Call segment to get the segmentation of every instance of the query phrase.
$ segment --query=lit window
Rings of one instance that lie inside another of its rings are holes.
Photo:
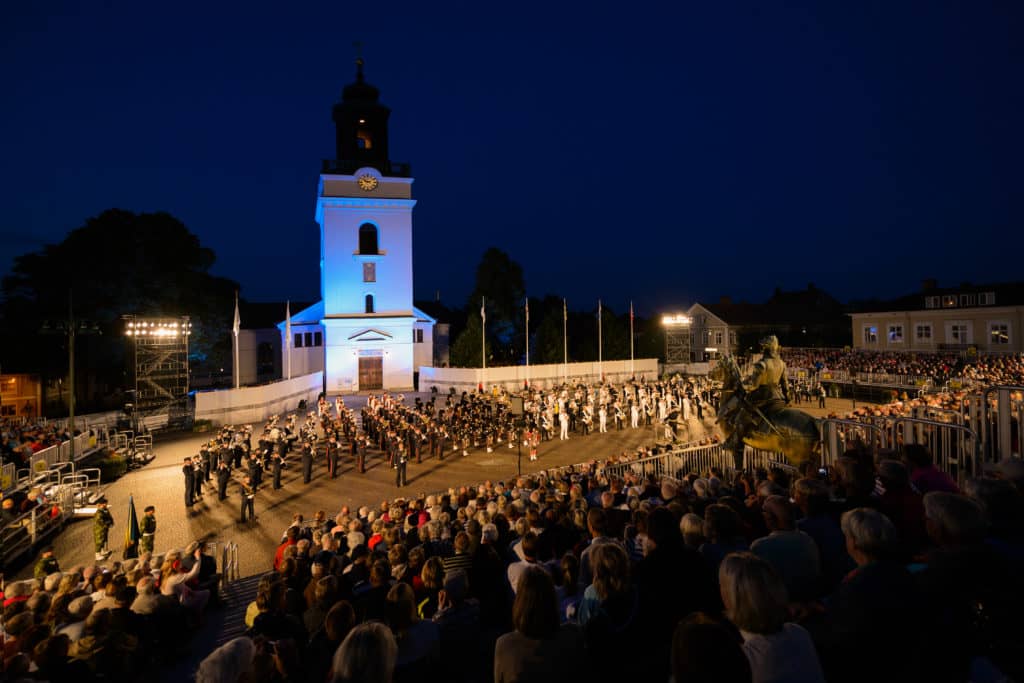
[[[1006,323],[992,323],[990,326],[990,343],[994,345],[1002,345],[1009,344],[1009,325]]]
[[[876,326],[864,326],[863,331],[863,339],[865,344],[876,344],[878,340],[878,331]]]
[[[903,325],[888,325],[888,339],[889,343],[903,343]]]
[[[942,308],[949,308],[956,307],[958,299],[955,295],[947,295],[942,297]]]
[[[358,149],[372,149],[373,146],[372,142],[372,138],[369,132],[363,129],[362,129],[357,132],[356,142]]]

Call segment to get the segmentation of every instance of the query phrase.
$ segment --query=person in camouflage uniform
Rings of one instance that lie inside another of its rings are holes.
[[[104,560],[112,553],[107,548],[109,529],[115,524],[112,515],[108,509],[106,498],[101,498],[97,503],[97,510],[94,516],[93,527],[95,554],[96,560]]]
[[[43,550],[34,568],[34,576],[36,579],[43,580],[49,575],[60,571],[59,564],[53,553],[53,546],[46,546]]]
[[[155,512],[155,507],[151,505],[145,508],[140,530],[141,535],[139,548],[141,553],[152,553],[154,549],[156,525]]]

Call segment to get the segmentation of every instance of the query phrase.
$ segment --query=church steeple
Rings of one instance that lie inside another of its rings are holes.
[[[356,60],[356,81],[344,87],[340,102],[333,107],[332,117],[336,127],[336,159],[333,170],[341,172],[352,172],[359,167],[372,166],[385,175],[408,175],[407,165],[397,163],[393,169],[388,154],[388,121],[391,110],[379,102],[379,90],[365,80],[363,69],[364,63],[361,57]]]

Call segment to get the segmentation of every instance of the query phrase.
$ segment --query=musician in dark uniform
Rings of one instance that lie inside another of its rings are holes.
[[[311,480],[313,464],[313,449],[311,444],[307,439],[303,444],[301,454],[301,461],[303,477],[303,483],[308,484]]]
[[[283,455],[279,452],[274,454],[272,462],[272,472],[273,476],[272,489],[277,490],[281,489],[281,476],[283,460]]]
[[[185,507],[191,513],[194,504],[195,484],[195,472],[191,458],[185,458],[182,470],[184,476],[185,486]]]
[[[357,454],[358,468],[360,473],[365,473],[365,464],[367,448],[370,440],[364,436],[362,437],[356,437],[357,445]]]
[[[335,437],[333,434],[329,439],[326,448],[327,469],[330,478],[333,479],[337,477],[338,471],[338,450],[339,448]]]
[[[230,476],[231,469],[228,463],[223,460],[218,467],[217,474],[218,496],[218,501],[225,501],[227,494],[227,487],[231,477]]]
[[[250,455],[248,459],[248,479],[251,486],[254,490],[258,488],[260,481],[260,474],[262,470],[261,464],[254,455]]]
[[[407,456],[404,444],[399,444],[394,459],[394,467],[396,471],[396,487],[400,488],[406,485],[406,478]]]
[[[240,523],[244,523],[248,521],[255,520],[254,504],[255,492],[255,488],[250,477],[246,477],[240,486],[241,504],[241,512]]]

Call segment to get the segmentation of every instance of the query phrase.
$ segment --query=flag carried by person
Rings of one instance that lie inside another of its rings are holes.
[[[132,494],[129,499],[128,522],[126,526],[124,547],[122,555],[124,560],[139,558],[139,542],[141,535],[136,511]]]
[[[481,303],[480,313],[482,324],[486,323],[485,300],[482,296]]]

